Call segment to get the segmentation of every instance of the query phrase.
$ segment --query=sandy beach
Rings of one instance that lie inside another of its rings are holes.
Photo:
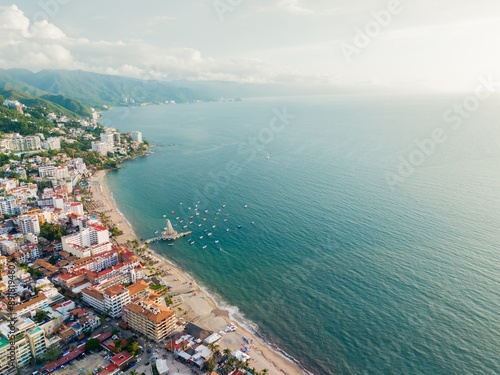
[[[262,342],[236,322],[230,319],[229,312],[218,308],[213,300],[203,292],[197,284],[188,276],[160,255],[150,250],[155,270],[162,272],[162,277],[166,284],[172,287],[171,292],[176,294],[174,301],[175,311],[179,318],[192,322],[215,332],[223,331],[230,323],[237,327],[236,331],[223,334],[219,344],[221,350],[227,347],[233,351],[245,346],[251,350],[247,353],[251,356],[250,365],[260,371],[267,367],[269,374],[307,374],[299,366]],[[97,171],[90,181],[94,204],[98,206],[95,211],[105,213],[110,219],[124,233],[114,238],[118,243],[127,246],[128,242],[137,239],[127,220],[118,211],[104,181],[105,171]],[[243,339],[243,335],[252,342],[248,344]]]

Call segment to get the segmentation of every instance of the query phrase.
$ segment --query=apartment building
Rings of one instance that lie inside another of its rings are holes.
[[[176,320],[174,312],[158,304],[144,301],[138,301],[140,302],[128,304],[124,309],[124,319],[132,329],[139,331],[150,339],[158,342],[170,336],[175,332]]]

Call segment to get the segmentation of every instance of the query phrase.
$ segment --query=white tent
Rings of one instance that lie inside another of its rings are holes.
[[[164,375],[169,373],[169,369],[167,365],[167,361],[162,359],[156,361],[156,366],[158,371],[160,375]]]

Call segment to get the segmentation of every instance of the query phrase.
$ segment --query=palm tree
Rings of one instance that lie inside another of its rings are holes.
[[[138,375],[139,374],[137,370],[132,370],[130,374],[131,375]]]
[[[225,356],[229,357],[231,354],[231,350],[229,348],[225,348],[223,352]]]
[[[264,368],[262,372],[263,375],[267,374],[268,370],[269,369]]]

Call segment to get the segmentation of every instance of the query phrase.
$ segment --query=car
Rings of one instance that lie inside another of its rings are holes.
[[[149,362],[150,361],[146,362],[145,366],[147,366],[151,363]]]
[[[151,349],[149,349],[148,348],[147,353],[151,353]]]
[[[143,359],[139,358],[138,357],[137,362],[139,362]]]

